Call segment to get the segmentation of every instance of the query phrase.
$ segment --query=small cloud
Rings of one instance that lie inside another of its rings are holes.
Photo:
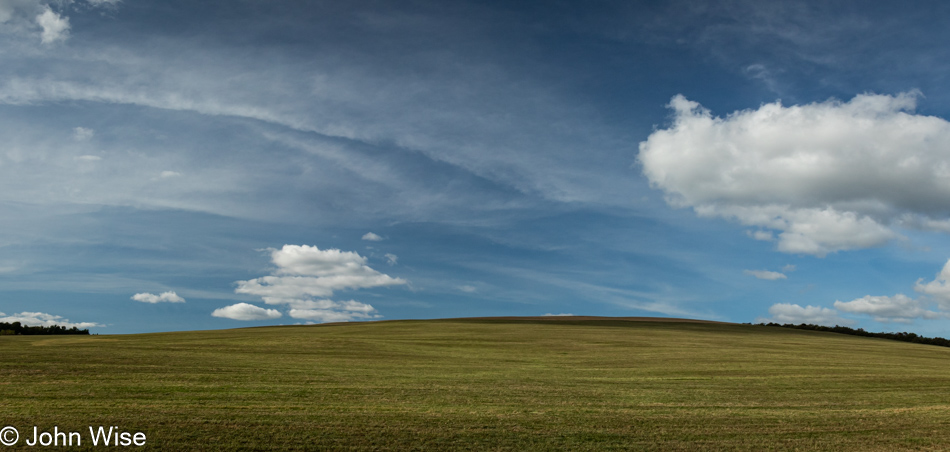
[[[372,232],[368,232],[362,236],[362,240],[373,241],[380,241],[385,240],[380,236]]]
[[[311,310],[291,309],[289,313],[290,316],[297,319],[314,321],[322,323],[331,322],[346,322],[356,320],[365,320],[371,318],[376,318],[380,316],[370,316],[360,313],[329,310]]]
[[[789,265],[785,265],[782,269],[782,272],[785,273],[792,272],[796,270],[796,266],[791,264],[787,264]]]
[[[6,30],[11,30],[16,33],[32,31],[38,26],[41,31],[40,37],[43,44],[47,45],[66,40],[69,36],[70,25],[68,17],[63,14],[53,11],[51,5],[58,7],[63,11],[67,9],[86,9],[79,5],[73,6],[76,0],[0,0],[0,24],[5,25]],[[120,0],[86,0],[87,4],[93,8],[113,8]]]
[[[759,279],[768,280],[772,280],[787,279],[786,275],[782,273],[765,270],[744,270],[745,274],[753,276]]]
[[[47,5],[44,8],[43,12],[36,17],[36,22],[42,29],[41,39],[43,44],[51,44],[60,41],[66,40],[68,36],[70,26],[68,17],[61,16],[55,12]]]
[[[214,310],[211,315],[215,317],[244,321],[259,320],[264,320],[280,318],[283,315],[278,311],[274,309],[266,309],[246,303],[239,303],[232,305]]]
[[[6,23],[12,19],[14,14],[14,10],[13,5],[10,5],[4,2],[0,2],[0,24]]]
[[[568,313],[561,313],[557,314],[547,313],[542,316],[574,316],[574,314]]]
[[[939,303],[942,308],[950,310],[950,261],[949,259],[942,269],[937,275],[934,280],[925,284],[923,282],[923,278],[918,279],[913,290],[933,297]]]
[[[90,139],[94,136],[95,132],[93,129],[86,128],[82,127],[75,127],[73,130],[73,136],[74,140],[79,141],[86,141]]]
[[[395,265],[397,264],[398,260],[398,256],[388,253],[383,256],[387,259],[387,261],[390,266]]]
[[[293,308],[304,310],[320,310],[337,309],[345,311],[358,312],[368,314],[376,312],[376,309],[371,305],[353,300],[339,302],[327,299],[319,300],[301,300],[292,304]]]
[[[469,293],[473,293],[477,291],[477,289],[475,286],[467,285],[463,285],[458,287],[459,290],[463,292]]]
[[[298,303],[290,310],[289,315],[294,318],[299,319],[323,322],[344,322],[354,320],[362,320],[374,318],[379,318],[382,316],[376,314],[376,309],[371,305],[353,300],[342,302],[337,302],[330,300],[313,301]]]
[[[150,293],[138,293],[132,296],[131,299],[136,301],[155,304],[156,303],[166,302],[173,303],[183,303],[187,300],[177,295],[174,291],[167,291],[159,295],[155,295]]]
[[[75,160],[90,162],[99,161],[102,159],[100,156],[90,155],[82,155],[74,158],[77,159]]]
[[[170,171],[166,170],[161,172],[159,177],[162,179],[174,178],[175,177],[180,177],[182,174],[178,172],[174,171]]]
[[[0,322],[8,323],[19,322],[23,325],[30,326],[50,326],[57,325],[69,328],[75,327],[80,329],[84,329],[96,327],[103,327],[104,325],[92,322],[72,322],[60,316],[37,312],[23,312],[7,316],[0,311]]]
[[[831,309],[814,306],[810,306],[803,307],[797,304],[779,303],[769,307],[769,314],[773,317],[770,319],[756,319],[762,323],[767,323],[772,322],[784,324],[799,324],[803,323],[829,326],[854,324],[851,320],[840,318],[835,310]]]
[[[750,237],[756,240],[763,241],[773,241],[774,239],[773,233],[770,231],[755,230],[757,231],[746,231],[746,234]]]

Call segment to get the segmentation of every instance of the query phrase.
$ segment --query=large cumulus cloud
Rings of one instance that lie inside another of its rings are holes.
[[[692,207],[699,215],[731,218],[760,229],[752,235],[767,240],[775,230],[780,251],[822,256],[830,252],[878,246],[900,236],[895,227],[906,226],[947,231],[950,195],[950,121],[914,113],[919,92],[891,95],[862,94],[845,103],[837,100],[785,107],[779,101],[718,118],[699,104],[677,94],[669,104],[675,115],[671,127],[654,131],[640,146],[639,161],[652,186],[664,190],[668,203],[677,207]]]

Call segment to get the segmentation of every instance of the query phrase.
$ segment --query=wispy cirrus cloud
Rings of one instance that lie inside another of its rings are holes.
[[[221,117],[252,119],[294,131],[350,140],[365,146],[388,143],[520,193],[555,200],[576,201],[585,200],[629,204],[628,198],[603,187],[637,187],[627,173],[627,146],[614,138],[594,146],[580,129],[601,127],[581,111],[588,108],[576,99],[563,99],[546,84],[531,83],[519,68],[506,67],[472,52],[454,52],[459,47],[492,47],[488,34],[475,41],[459,31],[473,25],[462,17],[452,17],[456,25],[427,16],[425,25],[446,34],[438,52],[407,52],[407,58],[395,66],[385,63],[391,52],[378,50],[375,36],[418,32],[396,22],[380,29],[378,20],[387,15],[369,12],[357,18],[357,26],[365,28],[367,38],[354,40],[348,33],[332,34],[335,45],[315,47],[303,64],[279,65],[280,60],[297,58],[262,43],[253,50],[273,60],[266,71],[234,50],[189,45],[174,36],[158,37],[174,54],[152,54],[146,58],[135,46],[141,42],[109,43],[106,49],[73,49],[72,64],[53,64],[38,77],[11,70],[0,82],[0,102],[10,105],[38,105],[68,101],[112,105],[127,105]],[[318,17],[331,35],[339,22],[330,17]],[[595,159],[612,159],[618,163],[607,171],[595,164]],[[415,41],[398,39],[390,44],[399,47],[412,47]],[[88,77],[77,74],[77,64],[96,76]],[[587,149],[586,158],[579,158],[574,151],[580,146]],[[252,26],[248,33],[271,33]],[[371,60],[354,56],[366,52]],[[573,123],[569,129],[555,125]]]

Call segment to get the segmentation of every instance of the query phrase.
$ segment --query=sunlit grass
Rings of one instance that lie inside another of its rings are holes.
[[[106,424],[147,433],[147,448],[168,450],[301,449],[549,449],[578,450],[673,449],[938,450],[950,447],[950,349],[835,334],[741,325],[548,319],[544,320],[401,321],[117,336],[0,337],[0,427],[81,430]]]

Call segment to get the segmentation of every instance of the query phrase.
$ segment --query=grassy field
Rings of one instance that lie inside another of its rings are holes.
[[[746,450],[950,450],[950,349],[834,334],[745,325],[559,318],[399,321],[116,336],[0,336],[0,425],[19,428],[21,449],[34,428],[82,431],[82,447],[90,447],[88,427],[104,425],[147,434],[146,449],[172,450]]]

